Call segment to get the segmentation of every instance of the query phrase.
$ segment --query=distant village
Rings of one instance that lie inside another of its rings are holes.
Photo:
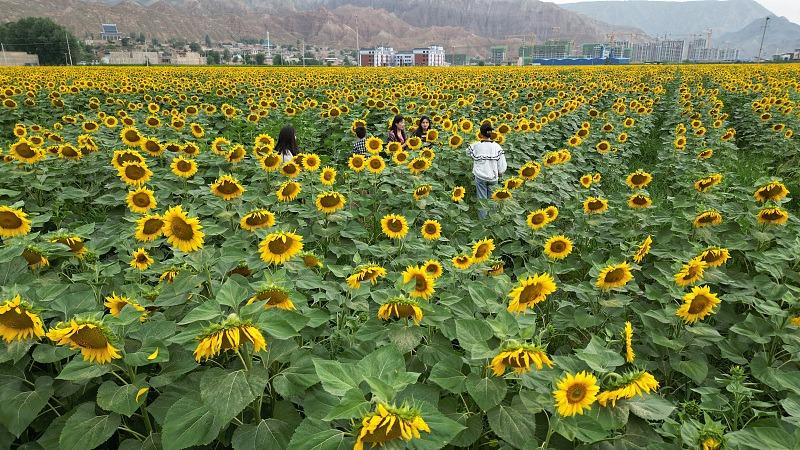
[[[647,42],[634,42],[628,39],[617,39],[613,33],[603,42],[584,43],[577,45],[572,41],[552,39],[536,44],[533,36],[518,36],[524,38],[519,46],[499,45],[484,49],[485,59],[468,54],[453,46],[449,53],[444,46],[436,44],[422,46],[408,50],[397,50],[387,45],[350,50],[308,45],[299,41],[291,45],[270,43],[269,38],[242,42],[213,42],[206,36],[203,42],[185,42],[175,39],[165,42],[146,37],[143,33],[127,34],[115,24],[101,24],[96,35],[88,36],[83,42],[92,55],[91,60],[81,64],[100,65],[302,65],[386,67],[472,65],[587,65],[643,63],[713,63],[741,61],[738,49],[714,46],[710,29],[705,36],[696,35],[688,39],[659,39]],[[0,65],[38,65],[38,56],[20,52],[3,52],[0,56]],[[800,48],[792,52],[773,55],[771,61],[788,62],[800,61]]]

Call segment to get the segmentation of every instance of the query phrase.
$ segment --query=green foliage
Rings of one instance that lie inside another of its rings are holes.
[[[8,22],[0,25],[0,40],[7,51],[17,51],[26,52],[38,55],[40,65],[67,65],[70,52],[72,56],[72,65],[84,60],[86,53],[81,42],[75,36],[60,25],[47,18],[36,17],[22,18],[15,22]]]

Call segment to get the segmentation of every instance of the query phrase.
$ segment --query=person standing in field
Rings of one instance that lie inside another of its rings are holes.
[[[396,115],[393,119],[387,138],[387,142],[399,142],[404,149],[407,145],[407,139],[405,131],[405,123],[404,118],[400,115]]]
[[[282,159],[282,163],[285,163],[293,159],[294,155],[298,153],[298,147],[296,139],[295,129],[290,125],[286,125],[281,129],[274,151],[280,155]]]
[[[431,119],[427,116],[422,116],[419,121],[419,126],[413,131],[413,136],[420,138],[424,144],[427,140],[427,136],[428,132],[431,128]]]
[[[466,149],[466,154],[473,159],[473,172],[477,194],[479,201],[488,199],[491,193],[501,177],[507,169],[507,164],[503,150],[500,145],[493,141],[492,136],[494,130],[490,123],[486,122],[480,126],[480,141],[472,144]],[[487,211],[481,207],[478,211],[478,215],[481,220],[487,217]]]
[[[352,154],[365,155],[367,154],[366,143],[365,145],[366,132],[366,128],[363,126],[359,126],[355,128],[355,132],[357,139],[354,143],[352,150]]]

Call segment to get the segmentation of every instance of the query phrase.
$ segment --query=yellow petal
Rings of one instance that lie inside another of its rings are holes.
[[[157,346],[156,350],[149,355],[148,355],[147,359],[151,361],[157,358],[157,357],[159,353],[159,349]]]
[[[149,388],[147,387],[142,387],[144,388],[140,388],[137,392],[135,399],[136,402],[139,402],[140,398],[144,395],[146,395],[149,390]]]

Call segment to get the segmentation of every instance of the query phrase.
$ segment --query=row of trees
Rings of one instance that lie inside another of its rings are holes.
[[[6,51],[17,51],[38,54],[40,65],[55,65],[76,64],[87,59],[88,53],[82,42],[71,33],[63,27],[46,18],[36,18],[32,17],[0,25],[0,42]]]

